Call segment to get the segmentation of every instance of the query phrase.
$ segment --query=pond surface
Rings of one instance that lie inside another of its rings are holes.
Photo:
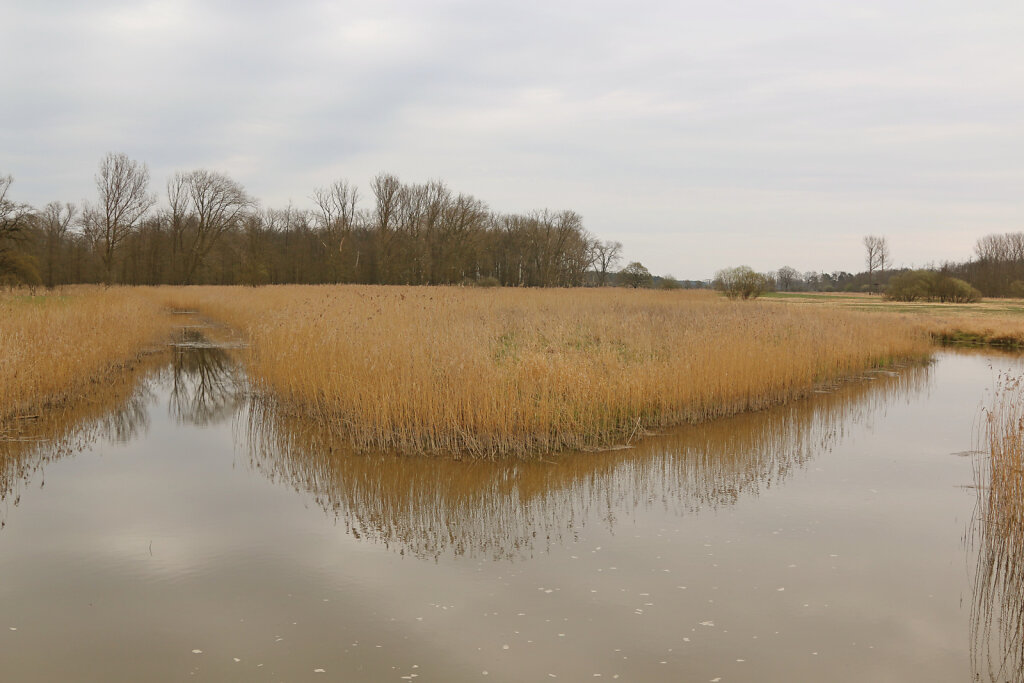
[[[607,453],[549,456],[534,462],[490,462],[352,455],[306,423],[249,398],[243,378],[227,352],[194,341],[152,358],[131,377],[103,386],[83,405],[34,420],[19,439],[0,446],[0,679],[15,681],[320,681],[682,680],[689,681],[973,681],[978,638],[972,623],[976,554],[971,542],[976,498],[973,449],[982,403],[999,369],[1022,370],[1015,357],[943,351],[932,365],[876,374],[780,408],[651,437],[635,448]]]

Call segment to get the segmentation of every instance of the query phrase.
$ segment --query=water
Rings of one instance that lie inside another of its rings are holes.
[[[227,351],[191,342],[151,358],[129,378],[100,387],[85,405],[30,421],[19,441],[0,444],[0,679],[13,681],[308,680],[382,681],[663,680],[710,681],[964,681],[989,673],[972,670],[974,594],[974,462],[979,410],[999,368],[1021,369],[1016,357],[942,351],[932,366],[875,374],[790,406],[655,436],[634,449],[502,463],[353,455],[301,419],[249,398],[243,377]]]

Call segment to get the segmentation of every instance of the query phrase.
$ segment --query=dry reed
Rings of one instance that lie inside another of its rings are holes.
[[[754,302],[731,303],[709,293],[602,290],[482,290],[454,288],[284,286],[259,289],[201,288],[159,290],[166,304],[195,309],[240,329],[249,340],[248,369],[256,386],[282,404],[328,425],[357,448],[425,452],[466,452],[480,456],[600,448],[630,440],[648,429],[705,420],[782,403],[810,392],[817,384],[833,382],[901,359],[925,357],[929,350],[927,337],[900,319],[825,308],[782,307]]]
[[[353,536],[422,557],[437,557],[446,553],[511,560],[574,538],[587,520],[599,519],[613,529],[635,515],[637,510],[655,508],[684,516],[702,509],[718,509],[777,485],[844,436],[843,424],[867,420],[898,399],[925,390],[930,368],[917,365],[895,374],[883,373],[875,381],[853,382],[805,401],[676,430],[638,443],[635,448],[596,453],[565,453],[556,459],[460,461],[449,458],[411,458],[385,454],[357,455],[325,425],[304,416],[275,410],[273,405],[258,401],[249,405],[247,436],[251,466],[262,474],[307,494]]]
[[[1024,681],[1024,382],[1022,377],[1002,376],[998,382],[992,406],[986,412],[984,443],[986,456],[977,461],[976,479],[979,494],[975,535],[979,549],[972,614],[974,680]]]
[[[106,379],[120,368],[134,361],[151,344],[169,333],[173,323],[159,301],[145,291],[126,288],[103,288],[75,287],[67,293],[33,297],[0,294],[0,434],[15,429],[17,420],[46,407],[67,401],[86,391],[91,383]]]
[[[980,314],[968,314],[960,313],[953,315],[937,315],[921,316],[914,322],[938,341],[946,343],[964,343],[1019,348],[1024,347],[1024,316],[1016,315]]]

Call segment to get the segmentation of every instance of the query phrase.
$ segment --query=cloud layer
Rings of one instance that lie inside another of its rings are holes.
[[[571,208],[582,214],[592,233],[625,243],[627,258],[680,277],[709,277],[717,267],[746,263],[760,269],[860,269],[863,234],[887,234],[897,265],[967,257],[975,240],[985,233],[1024,229],[1024,117],[1024,6],[1017,2],[891,2],[832,3],[743,0],[731,3],[457,2],[91,2],[9,0],[0,6],[0,93],[0,172],[15,174],[18,198],[34,203],[91,198],[96,164],[106,151],[122,151],[149,164],[158,185],[174,170],[204,167],[228,172],[267,205],[306,204],[313,188],[344,176],[367,190],[370,176],[387,169],[412,182],[438,177],[504,211]]]

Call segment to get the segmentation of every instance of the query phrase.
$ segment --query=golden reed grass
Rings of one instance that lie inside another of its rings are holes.
[[[983,314],[967,314],[961,313],[952,315],[931,315],[918,317],[916,323],[938,341],[950,343],[970,343],[1017,348],[1024,347],[1024,316],[1018,315]]]
[[[323,287],[284,286],[258,289],[200,288],[156,290],[167,305],[197,310],[237,328],[249,339],[248,370],[256,387],[282,404],[328,425],[357,448],[423,452],[464,452],[479,456],[534,453],[563,449],[594,449],[628,441],[650,428],[697,422],[782,403],[811,392],[817,384],[831,382],[902,359],[925,357],[929,350],[927,336],[898,318],[825,308],[780,307],[756,302],[732,303],[710,293],[597,290],[495,290],[353,286]]]
[[[1024,348],[1024,301],[1011,299],[988,299],[979,303],[965,304],[922,302],[900,302],[888,301],[878,296],[863,294],[836,294],[816,293],[771,299],[774,304],[788,306],[821,306],[888,314],[904,318],[940,343],[960,343],[1017,348]]]
[[[977,460],[976,476],[978,495],[975,536],[979,549],[972,614],[974,680],[1024,681],[1024,378],[1004,375],[998,381],[992,404],[986,411],[983,457]]]
[[[925,390],[930,367],[921,365],[878,375],[877,381],[852,382],[808,400],[693,426],[641,441],[635,448],[595,453],[564,453],[554,463],[546,459],[456,460],[452,458],[413,458],[377,453],[351,457],[349,444],[323,424],[300,414],[278,411],[271,403],[259,401],[249,404],[246,435],[252,469],[309,495],[351,535],[418,556],[435,558],[446,553],[511,560],[574,538],[587,519],[598,519],[611,527],[628,523],[638,510],[657,508],[684,516],[697,510],[721,508],[780,483],[843,437],[843,425],[880,413],[895,400]]]
[[[0,434],[14,429],[16,420],[42,408],[66,402],[85,392],[91,383],[106,379],[124,365],[133,362],[145,348],[169,333],[173,323],[160,301],[144,291],[126,288],[101,288],[75,287],[66,294],[29,297],[10,294],[0,296]]]

